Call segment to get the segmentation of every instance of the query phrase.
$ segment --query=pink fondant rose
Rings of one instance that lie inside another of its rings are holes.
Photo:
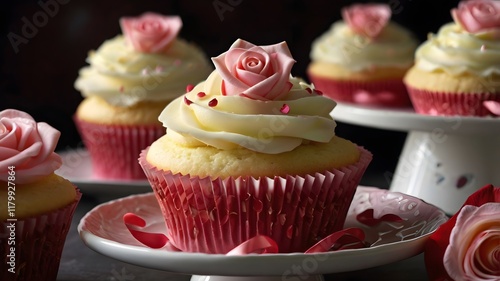
[[[465,30],[470,33],[475,33],[489,30],[500,29],[500,1],[486,0],[470,0],[460,2],[458,8],[451,11],[454,21],[458,24]]]
[[[295,62],[285,42],[273,45],[265,46],[256,46],[244,40],[238,39],[230,48],[228,51],[212,59],[218,72],[223,79],[221,90],[223,95],[242,95],[249,98],[261,100],[275,100],[279,99],[288,93],[292,86],[289,80],[292,66]]]
[[[29,114],[16,110],[9,109],[0,112],[0,181],[7,181],[11,170],[15,170],[15,183],[29,183],[52,173],[62,165],[62,158],[53,152],[59,139],[60,132],[44,122],[37,123]]]
[[[173,40],[177,37],[178,33],[182,26],[181,18],[177,16],[165,16],[153,13],[145,13],[138,17],[124,17],[120,19],[121,28],[127,42],[133,46],[138,52],[153,53],[157,53],[166,49]]]
[[[430,280],[500,280],[500,188],[487,185],[470,196],[462,207],[451,219],[441,226],[430,236],[425,248],[425,261]]]
[[[372,38],[376,38],[382,31],[387,24],[391,16],[391,10],[389,6],[384,4],[356,4],[343,8],[341,12],[343,19],[350,28],[356,33]]]

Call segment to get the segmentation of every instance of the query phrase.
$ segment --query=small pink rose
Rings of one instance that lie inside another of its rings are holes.
[[[138,17],[124,17],[120,19],[121,28],[127,42],[133,46],[138,52],[153,53],[161,52],[166,49],[169,45],[177,36],[182,26],[182,21],[180,17],[176,16],[165,16],[153,13],[145,13]]]
[[[444,267],[451,278],[456,281],[461,280],[500,280],[500,203],[487,203],[478,207],[469,205],[465,206],[460,212],[450,236],[449,244],[444,255]]]
[[[387,24],[391,16],[391,10],[389,6],[384,4],[356,4],[343,8],[341,12],[343,19],[350,28],[356,33],[372,38],[376,38],[382,31]]]
[[[452,9],[451,13],[455,22],[461,26],[465,30],[470,33],[475,33],[490,30],[500,29],[500,1],[486,0],[470,0],[468,1],[461,1],[458,6],[458,8]]]
[[[56,146],[60,135],[60,132],[44,122],[37,123],[29,114],[17,110],[9,109],[0,112],[0,181],[8,182],[9,176],[9,171],[15,170],[15,183],[29,183],[52,173],[62,165],[62,158],[54,152]]]
[[[212,59],[218,72],[221,76],[223,80],[221,90],[223,95],[242,95],[252,99],[263,100],[275,100],[279,99],[288,93],[292,86],[289,80],[291,69],[295,61],[292,57],[287,45],[285,42],[273,45],[265,46],[256,46],[244,40],[238,39],[233,44],[228,51]]]

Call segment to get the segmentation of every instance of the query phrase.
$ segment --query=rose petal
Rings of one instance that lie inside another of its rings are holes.
[[[500,116],[500,102],[494,101],[484,101],[483,104],[483,106],[487,108],[491,113],[495,115]]]

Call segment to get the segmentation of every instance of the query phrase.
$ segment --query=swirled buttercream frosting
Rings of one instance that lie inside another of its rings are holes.
[[[130,106],[142,101],[160,101],[173,99],[184,93],[187,84],[195,84],[203,80],[213,69],[200,49],[180,38],[176,38],[163,52],[151,53],[139,52],[127,43],[123,35],[119,35],[106,41],[95,51],[90,51],[87,61],[90,65],[81,69],[78,78],[75,83],[75,88],[81,92],[84,97],[96,95],[104,99],[110,104],[118,106]]]
[[[430,34],[428,40],[419,47],[416,52],[416,67],[428,72],[437,71],[443,71],[452,75],[458,75],[464,73],[469,73],[474,75],[483,77],[495,74],[500,74],[500,41],[487,33],[479,33],[475,34],[467,32],[456,23],[448,23],[440,28],[437,34]]]
[[[291,88],[285,96],[276,100],[261,100],[253,99],[240,95],[223,95],[221,90],[223,79],[216,70],[205,81],[200,83],[184,96],[178,98],[169,104],[160,115],[159,119],[167,129],[167,136],[183,145],[192,147],[209,145],[221,149],[232,149],[238,147],[243,147],[257,152],[275,154],[292,150],[305,142],[329,142],[334,135],[335,123],[330,114],[336,104],[333,100],[320,96],[315,90],[298,78],[290,77]]]
[[[318,61],[336,64],[351,70],[352,71],[360,71],[377,67],[385,67],[408,68],[413,64],[414,58],[414,53],[417,46],[417,41],[410,32],[403,27],[393,22],[389,22],[380,32],[377,37],[371,38],[365,35],[354,32],[344,21],[339,21],[331,25],[330,29],[319,37],[313,42],[310,56],[313,61]]]

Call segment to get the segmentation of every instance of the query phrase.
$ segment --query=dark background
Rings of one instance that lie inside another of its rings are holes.
[[[79,69],[84,66],[88,51],[97,48],[103,41],[121,33],[118,21],[121,16],[135,16],[147,11],[179,15],[184,20],[180,36],[201,46],[210,58],[226,51],[238,37],[259,45],[273,44],[286,40],[297,63],[292,70],[292,75],[306,78],[305,71],[310,60],[309,54],[312,41],[328,29],[332,23],[340,19],[340,8],[355,2],[384,2],[389,4],[393,11],[392,19],[412,30],[420,41],[425,40],[429,32],[436,32],[441,25],[451,20],[450,9],[457,6],[458,0],[395,0],[379,1],[317,0],[181,0],[174,1],[162,0],[105,0],[101,1],[63,0],[15,1],[2,1],[0,13],[1,40],[0,49],[0,109],[13,108],[28,112],[38,121],[44,121],[63,132],[57,149],[62,150],[82,145],[72,121],[72,116],[83,97],[73,87]],[[374,159],[368,170],[366,184],[372,184],[370,179],[376,176],[379,187],[387,187],[389,183],[384,176],[394,171],[406,134],[402,132],[387,131],[338,123],[337,134],[366,147],[374,153]],[[20,36],[17,46],[11,42],[13,36]],[[51,8],[48,12],[44,10],[43,5]],[[35,28],[29,29],[29,23]]]

